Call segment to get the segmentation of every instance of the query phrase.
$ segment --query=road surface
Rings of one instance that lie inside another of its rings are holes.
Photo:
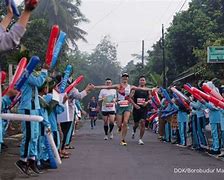
[[[139,139],[131,140],[131,125],[127,138],[128,146],[124,147],[119,145],[119,137],[116,132],[114,138],[115,139],[106,141],[104,140],[103,129],[103,125],[102,121],[98,121],[95,129],[91,130],[88,120],[79,131],[73,143],[75,145],[75,149],[70,151],[72,154],[70,159],[63,160],[63,163],[58,170],[50,170],[39,176],[30,178],[33,180],[74,180],[150,180],[148,179],[157,180],[190,180],[199,180],[197,179],[209,180],[213,179],[216,180],[224,178],[224,162],[208,156],[205,154],[196,152],[189,149],[178,147],[174,145],[158,141],[157,137],[154,133],[147,131],[144,138],[145,146],[138,145],[137,140]],[[182,169],[180,168],[190,168],[191,173],[174,173]],[[223,167],[223,173],[219,172]],[[192,173],[198,169],[198,173]],[[204,171],[208,173],[200,173],[200,171]],[[16,179],[23,179],[20,177]]]

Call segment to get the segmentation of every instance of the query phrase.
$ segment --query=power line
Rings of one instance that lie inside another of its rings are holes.
[[[180,4],[182,8],[183,3],[181,3],[185,0],[182,1],[176,6],[175,11],[170,15],[172,16],[168,16],[170,17],[165,21],[169,21],[174,15],[174,13],[178,12],[180,9]],[[179,9],[179,10],[178,11],[178,9]]]
[[[161,22],[161,21],[164,16],[169,9],[170,9],[172,2],[171,0],[170,2],[161,16],[155,21],[156,23],[154,25],[154,29],[153,30],[155,30],[155,26],[162,23]],[[152,35],[153,34],[154,34],[155,31],[153,31]]]
[[[185,5],[187,1],[188,0],[185,0],[178,12],[179,14],[180,12],[183,8]]]
[[[115,11],[119,8],[124,1],[122,1],[117,5],[119,6],[117,6],[110,11],[110,12],[105,15],[100,19],[91,27],[90,28],[88,32],[91,32],[94,28],[95,27],[106,18],[109,16]]]
[[[169,18],[166,20],[166,22],[170,21],[170,20],[174,15],[175,12],[178,12],[179,13],[183,8],[184,7],[187,1],[187,0],[184,0],[182,1],[177,5],[177,7],[175,8],[175,11],[171,14],[171,16],[169,16]],[[158,35],[156,39],[159,38],[161,35]],[[181,5],[181,8],[180,5]],[[179,7],[180,7],[180,8]],[[179,9],[179,10],[178,9]]]

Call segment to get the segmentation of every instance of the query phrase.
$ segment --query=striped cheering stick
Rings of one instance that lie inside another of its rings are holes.
[[[18,17],[20,16],[20,13],[16,5],[14,0],[5,0],[6,6],[11,6],[12,10],[13,10],[13,14]]]
[[[8,88],[7,88],[3,91],[2,96],[3,96],[9,91],[7,90],[14,89],[14,87],[16,83],[21,76],[27,64],[27,60],[25,57],[21,59],[17,67],[14,75],[11,82],[9,84]]]
[[[35,56],[33,56],[30,60],[28,64],[24,70],[22,74],[18,80],[17,81],[15,85],[15,89],[19,91],[20,91],[22,87],[28,79],[30,75],[39,63],[40,61],[39,57]],[[14,107],[20,99],[21,97],[20,92],[13,100],[11,106],[10,104],[10,108]]]
[[[202,90],[207,93],[218,99],[219,99],[219,100],[224,102],[224,98],[222,97],[220,93],[219,93],[215,90],[209,87],[208,84],[204,83],[203,82]]]
[[[65,89],[65,93],[69,94],[73,88],[77,86],[79,84],[84,80],[84,76],[82,75],[80,75],[76,80]]]
[[[51,66],[50,66],[52,70],[54,68],[57,62],[59,54],[61,50],[64,43],[65,43],[66,33],[65,33],[61,31],[55,46],[54,48],[52,61],[51,62]]]

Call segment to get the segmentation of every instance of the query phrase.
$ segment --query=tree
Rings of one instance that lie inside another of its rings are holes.
[[[192,0],[188,10],[177,13],[174,17],[173,21],[170,26],[167,30],[165,37],[165,45],[166,53],[165,55],[167,63],[167,75],[169,84],[170,83],[177,78],[176,77],[183,72],[189,71],[191,73],[197,73],[198,79],[201,75],[201,78],[209,79],[215,76],[220,77],[223,73],[223,64],[207,64],[207,47],[214,45],[224,45],[223,38],[224,40],[224,35],[223,31],[224,25],[224,0],[211,1],[209,0]],[[161,75],[162,73],[162,53],[160,44],[160,40],[153,45],[153,49],[148,52],[147,62],[146,67],[146,72],[150,74],[154,74],[155,73]]]
[[[100,84],[104,83],[106,77],[107,77],[111,78],[114,82],[118,82],[120,76],[121,70],[121,68],[119,63],[117,60],[117,54],[116,45],[110,41],[110,37],[109,36],[105,36],[98,45],[97,45],[92,54],[90,54],[89,58],[89,62],[92,69],[91,68],[90,73],[94,83],[99,84]]]
[[[67,35],[72,44],[76,46],[75,41],[81,39],[85,41],[86,41],[85,37],[84,37],[87,33],[83,30],[78,27],[79,24],[83,22],[88,22],[87,18],[82,13],[80,10],[81,2],[81,0],[75,0],[75,4],[73,0],[42,0],[35,11],[34,12],[35,18],[41,18],[45,17],[48,21],[49,26],[51,26],[55,24],[59,25],[61,30],[67,33]]]

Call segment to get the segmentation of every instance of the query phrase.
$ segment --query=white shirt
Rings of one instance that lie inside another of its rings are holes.
[[[131,91],[131,87],[128,83],[127,88],[126,86],[123,93],[125,94],[122,94],[118,92],[118,100],[121,101],[125,100],[126,96],[129,96]]]
[[[103,103],[102,101],[102,106],[101,111],[115,111],[115,104],[114,100],[116,100],[117,96],[116,90],[114,89],[103,89],[100,91],[99,98],[100,99],[104,98]]]

